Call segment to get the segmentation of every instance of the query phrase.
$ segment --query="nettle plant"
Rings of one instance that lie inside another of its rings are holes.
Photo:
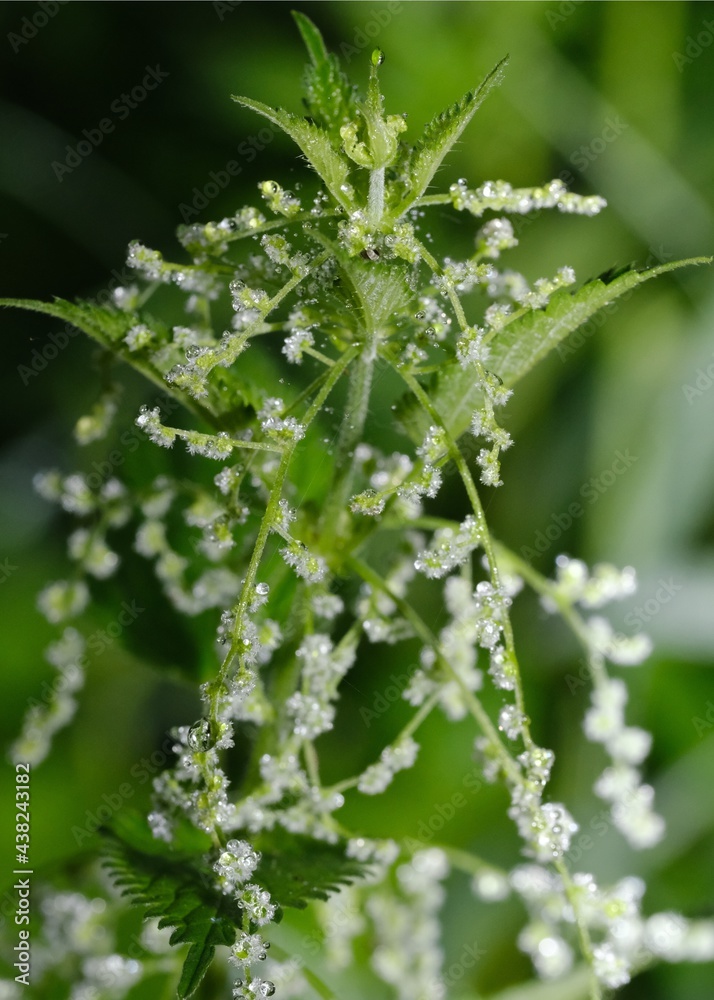
[[[65,629],[46,654],[65,679],[49,704],[32,709],[13,748],[14,759],[40,763],[55,732],[72,718],[86,663],[82,633],[64,622],[82,614],[90,599],[90,585],[121,570],[107,536],[136,518],[135,549],[150,562],[176,614],[215,616],[214,670],[201,683],[202,717],[173,731],[174,761],[153,780],[153,807],[147,818],[121,808],[104,831],[105,863],[117,884],[153,921],[133,951],[112,938],[118,897],[101,910],[79,892],[47,892],[37,956],[38,975],[48,975],[75,953],[73,998],[125,995],[142,977],[175,969],[178,996],[289,997],[334,997],[317,964],[276,945],[283,908],[313,903],[322,929],[324,965],[346,966],[368,948],[373,971],[400,1000],[438,1000],[448,995],[438,928],[450,868],[467,873],[478,903],[520,896],[528,916],[517,942],[543,980],[564,977],[579,960],[571,996],[601,997],[656,960],[702,960],[714,957],[714,925],[668,913],[641,916],[644,882],[636,876],[602,887],[590,872],[572,871],[566,857],[578,825],[566,806],[547,794],[554,753],[533,739],[509,612],[524,584],[569,625],[585,651],[594,687],[583,733],[605,752],[595,792],[611,806],[611,821],[633,848],[651,848],[665,832],[640,769],[650,749],[650,734],[626,723],[627,685],[609,669],[638,665],[651,649],[644,636],[618,637],[599,609],[634,592],[635,572],[559,556],[554,579],[546,579],[491,536],[481,494],[501,485],[500,454],[513,443],[499,416],[520,378],[593,314],[645,280],[699,259],[611,273],[577,288],[570,266],[532,283],[498,262],[517,242],[509,216],[550,209],[593,217],[606,206],[603,198],[569,193],[558,179],[534,189],[459,180],[445,193],[428,193],[436,171],[504,70],[502,62],[477,89],[431,121],[414,146],[404,144],[405,117],[386,114],[377,76],[382,54],[373,52],[366,96],[360,98],[306,16],[294,15],[311,59],[305,74],[307,118],[235,97],[293,138],[321,183],[307,203],[272,179],[258,185],[263,201],[216,222],[189,224],[178,231],[189,261],[176,264],[136,241],[127,254],[138,284],[116,289],[114,306],[3,300],[72,323],[166,391],[160,406],[142,407],[135,423],[161,449],[181,441],[195,460],[196,480],[166,475],[132,489],[112,475],[97,486],[83,473],[38,475],[39,492],[83,520],[68,541],[75,574],[42,590],[39,609]],[[418,729],[432,712],[475,722],[475,752],[485,780],[505,787],[523,850],[510,872],[465,851],[363,836],[339,821],[345,793],[386,794],[395,775],[418,759]],[[319,737],[333,727],[342,680],[376,642],[419,652],[402,697],[414,710],[410,720],[364,772],[327,785],[320,778]],[[437,257],[425,232],[427,209],[438,206],[475,217],[475,252],[465,260]],[[404,450],[383,453],[384,430],[371,419],[371,402],[384,377],[402,386],[390,411]],[[74,431],[83,445],[106,436],[119,403],[111,387]],[[259,337],[280,343],[283,356],[260,382],[248,379],[245,353]],[[152,296],[165,285],[185,297],[186,325],[169,326],[147,311]],[[463,517],[456,522],[427,513],[449,471],[451,492],[462,495]],[[501,708],[493,719],[480,695],[490,685],[499,693]],[[197,427],[179,427],[165,421],[181,405]],[[230,326],[217,331],[211,318],[232,304]],[[235,764],[234,737],[238,728],[249,758]],[[190,527],[192,543],[179,550],[180,520]]]

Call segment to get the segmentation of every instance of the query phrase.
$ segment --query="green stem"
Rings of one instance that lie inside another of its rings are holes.
[[[594,651],[586,623],[567,598],[559,590],[556,584],[541,574],[514,552],[500,543],[495,543],[496,550],[501,552],[536,593],[552,602],[557,608],[559,613],[583,647],[588,657],[596,687],[608,680],[602,655]]]
[[[572,907],[582,954],[586,960],[590,969],[590,1000],[602,1000],[602,993],[601,988],[592,968],[593,960],[593,948],[588,926],[582,911],[582,905],[580,895],[572,880],[570,873],[563,859],[554,860],[554,866],[560,875],[565,893]]]
[[[374,346],[370,343],[363,347],[357,362],[352,368],[344,418],[341,426],[337,444],[332,485],[325,504],[321,527],[321,531],[326,551],[339,547],[338,539],[346,538],[349,533],[342,531],[342,523],[347,515],[347,504],[354,479],[355,465],[355,449],[362,439],[368,411],[374,364]]]
[[[423,642],[431,648],[436,655],[439,665],[449,678],[457,683],[470,713],[475,719],[497,752],[501,765],[512,781],[522,784],[522,776],[517,765],[501,742],[498,732],[479,700],[467,686],[463,679],[444,656],[437,638],[415,609],[404,599],[398,596],[375,570],[354,556],[347,556],[346,563],[366,582],[389,596],[405,619],[410,622]]]
[[[301,224],[305,222],[314,223],[315,219],[311,211],[305,211],[288,218],[271,220],[253,228],[239,231],[234,233],[227,233],[223,239],[224,243],[231,243],[248,238],[254,238],[259,235],[273,230]],[[321,211],[320,219],[337,216],[337,209],[325,209]]]
[[[212,716],[215,720],[221,690],[225,685],[231,663],[239,650],[239,634],[249,604],[252,598],[252,590],[256,576],[270,532],[277,520],[278,507],[287,473],[297,446],[296,442],[285,448],[260,526],[238,602],[235,609],[235,622],[230,647],[219,672],[218,681],[213,690],[211,705]],[[354,347],[347,350],[329,371],[328,375],[302,420],[303,426],[307,429],[321,408],[327,397],[356,354],[358,348]]]
[[[300,968],[300,972],[315,991],[324,1000],[338,1000],[337,996],[329,986],[313,971],[309,968],[301,961]],[[284,961],[295,961],[295,954],[294,950],[288,950],[280,945],[271,940],[271,956]]]
[[[385,170],[383,166],[382,168],[373,169],[370,173],[367,214],[370,224],[377,227],[381,222],[384,209],[384,190],[385,192],[384,179]]]
[[[398,744],[404,739],[412,735],[431,712],[439,700],[440,692],[436,691],[423,704],[419,710],[403,728],[392,742],[392,746]],[[329,788],[329,792],[334,793],[341,792],[357,786],[362,774],[350,778],[342,780]]]
[[[405,382],[434,423],[443,431],[449,454],[456,466],[465,488],[475,516],[483,548],[487,559],[492,582],[495,588],[501,588],[500,575],[496,557],[485,515],[476,486],[466,461],[440,413],[436,409],[428,395],[416,378],[409,372],[396,365],[387,351],[381,351],[383,355],[397,373]],[[534,745],[530,731],[530,723],[525,708],[525,702],[521,676],[515,649],[515,644],[510,617],[506,612],[502,625],[508,657],[514,668],[514,693],[516,706],[524,721],[522,725],[523,740],[527,749],[532,749]]]

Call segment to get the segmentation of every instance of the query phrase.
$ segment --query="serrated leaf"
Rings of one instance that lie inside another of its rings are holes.
[[[505,326],[492,342],[488,368],[500,377],[506,387],[511,388],[543,358],[554,349],[571,333],[580,327],[599,311],[642,283],[661,274],[684,266],[711,262],[712,258],[700,257],[663,264],[646,270],[611,271],[573,291],[563,289],[555,293],[544,308],[530,311]],[[452,435],[457,438],[465,432],[481,399],[481,390],[475,382],[473,371],[454,366],[435,378],[429,393],[436,408],[442,415]],[[403,398],[397,409],[398,420],[414,441],[422,440],[430,422],[412,396]]]
[[[109,347],[120,342],[129,330],[137,321],[137,317],[82,301],[74,303],[57,297],[52,303],[29,299],[0,299],[0,306],[8,306],[41,313],[67,322],[91,336],[105,347]]]
[[[168,384],[164,379],[165,371],[160,369],[151,358],[152,348],[139,351],[130,351],[124,341],[126,334],[137,323],[144,321],[153,329],[161,331],[163,324],[151,317],[121,312],[84,301],[72,302],[58,298],[51,302],[27,299],[0,299],[0,306],[8,306],[40,313],[67,322],[88,335],[113,354],[132,366],[167,394],[178,400],[191,411],[201,416],[214,426],[218,423],[221,429],[231,430],[242,425],[242,418],[247,406],[257,410],[262,405],[264,394],[256,385],[231,373],[218,372],[209,388],[209,395],[203,403],[198,403],[181,390]],[[176,360],[183,361],[183,351]]]
[[[311,60],[305,70],[306,106],[310,117],[329,134],[339,147],[341,126],[356,115],[355,89],[341,70],[336,56],[327,51],[320,31],[312,21],[301,12],[293,11],[292,15],[298,27]]]
[[[332,253],[339,264],[341,281],[332,290],[332,294],[347,307],[346,326],[353,325],[356,311],[356,318],[365,331],[385,331],[393,321],[394,315],[409,311],[414,294],[409,283],[410,268],[398,261],[390,261],[388,266],[381,262],[366,261],[360,257],[351,257],[327,236],[315,230],[312,237]]]
[[[243,920],[243,912],[239,904],[216,889],[214,872],[203,858],[212,845],[209,838],[188,824],[180,824],[171,845],[153,838],[143,817],[137,812],[126,810],[114,817],[112,829],[104,829],[104,864],[113,877],[116,886],[136,904],[146,907],[146,916],[159,918],[159,927],[173,927],[170,944],[190,944],[178,986],[178,996],[183,1000],[195,991],[210,965],[218,945],[232,945]],[[268,890],[277,907],[305,908],[312,899],[327,899],[329,894],[364,874],[365,865],[345,856],[345,843],[333,845],[278,830],[249,839],[263,855],[252,880]]]
[[[262,858],[255,874],[256,880],[267,889],[280,905],[296,908],[305,908],[311,899],[327,899],[330,894],[365,873],[365,864],[346,857],[344,844],[333,845],[303,837],[276,831],[253,842],[261,852]]]
[[[233,96],[233,100],[245,107],[257,112],[279,127],[295,141],[321,178],[333,196],[346,210],[352,207],[351,201],[341,188],[348,183],[349,163],[345,158],[333,145],[327,132],[316,125],[308,121],[282,109],[276,109],[257,101],[241,96]]]
[[[177,989],[177,995],[183,1000],[194,993],[210,965],[218,945],[230,946],[235,940],[236,932],[242,921],[242,910],[236,903],[213,886],[213,873],[195,855],[182,850],[172,850],[156,841],[148,843],[138,828],[132,829],[125,824],[121,834],[105,830],[104,864],[113,877],[116,886],[136,904],[146,907],[146,916],[159,918],[159,927],[173,927],[170,944],[190,944]]]
[[[408,284],[409,270],[408,266],[395,261],[386,266],[372,262],[367,262],[359,258],[349,258],[343,253],[338,257],[342,274],[347,278],[355,292],[363,314],[363,322],[367,330],[385,330],[393,320],[394,314],[398,315],[408,309],[412,294]]]
[[[445,157],[459,138],[477,110],[491,91],[501,82],[509,57],[505,57],[496,66],[476,90],[468,92],[461,100],[437,115],[426,126],[422,137],[413,149],[406,149],[400,161],[395,164],[395,170],[405,178],[408,188],[403,198],[389,213],[392,218],[397,219],[425,192],[433,177]]]

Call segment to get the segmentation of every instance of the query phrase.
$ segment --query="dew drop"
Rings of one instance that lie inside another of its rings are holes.
[[[203,752],[209,750],[213,744],[213,740],[211,734],[211,725],[209,720],[204,718],[199,720],[190,727],[187,737],[188,744],[193,750]]]
[[[378,48],[373,51],[371,57],[372,65],[376,67],[380,66],[384,63],[385,57],[384,52]]]

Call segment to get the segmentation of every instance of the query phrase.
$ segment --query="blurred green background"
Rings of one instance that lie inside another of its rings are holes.
[[[670,832],[657,849],[634,855],[612,829],[599,836],[577,866],[608,879],[635,872],[648,877],[647,910],[680,909],[691,917],[711,914],[714,891],[714,688],[711,683],[714,648],[714,283],[711,270],[699,267],[657,279],[570,340],[525,380],[508,409],[516,446],[504,456],[504,488],[489,495],[488,514],[499,537],[516,549],[535,548],[537,566],[550,573],[557,552],[636,566],[642,582],[637,600],[616,610],[616,624],[627,635],[646,627],[657,647],[647,665],[626,675],[631,685],[630,722],[654,730],[656,743],[647,768]],[[387,53],[381,76],[390,112],[409,112],[410,138],[434,114],[472,87],[507,53],[512,57],[504,85],[487,101],[437,178],[441,189],[463,175],[473,185],[498,177],[525,186],[562,175],[577,192],[605,195],[610,208],[595,220],[546,213],[517,227],[523,243],[506,262],[534,279],[570,263],[583,281],[616,264],[655,262],[714,252],[714,128],[714,3],[385,2],[302,3],[361,84],[375,43]],[[216,219],[258,199],[255,183],[268,176],[293,187],[304,169],[287,137],[267,138],[263,122],[229,100],[234,92],[299,111],[298,85],[304,58],[287,3],[63,4],[44,22],[35,3],[0,5],[0,296],[95,296],[123,271],[126,244],[135,237],[179,260],[173,233],[182,213],[232,159],[242,171],[200,211],[199,219]],[[5,744],[16,735],[28,700],[53,676],[41,653],[54,632],[33,609],[36,591],[66,573],[66,518],[32,494],[31,479],[37,468],[90,469],[106,458],[107,442],[79,452],[70,435],[75,421],[95,401],[99,377],[92,347],[80,334],[55,353],[47,347],[62,325],[7,310],[1,316],[3,345],[0,474],[0,610],[4,658],[0,720]],[[178,628],[141,561],[129,561],[121,584],[98,585],[87,629],[106,627],[125,598],[152,609],[94,661],[76,720],[33,777],[33,862],[48,867],[75,851],[71,829],[123,783],[137,762],[163,746],[169,726],[195,718],[196,702],[179,674],[215,626],[211,612]],[[516,629],[537,738],[559,756],[551,794],[566,801],[586,831],[602,807],[589,790],[604,761],[595,748],[583,748],[579,728],[587,697],[578,650],[527,596],[516,611]],[[344,821],[367,835],[413,836],[471,773],[472,727],[433,719],[426,725],[421,760],[381,798],[348,797]],[[475,940],[486,954],[453,995],[490,994],[530,975],[513,944],[523,914],[514,902],[493,908],[473,902],[464,879],[454,878],[444,917],[449,958]],[[328,781],[368,764],[409,715],[397,701],[365,728],[359,714],[410,662],[378,647],[359,661],[333,733],[324,739]],[[479,790],[437,836],[443,842],[471,848],[497,863],[512,864],[517,846],[501,791]],[[659,966],[622,990],[625,998],[709,1000],[714,977],[710,966]],[[473,237],[474,221],[444,210],[432,216],[433,245],[443,254],[465,255]],[[52,168],[109,114],[116,126],[70,173]],[[110,109],[157,65],[168,76],[123,119]],[[11,768],[3,765],[0,882],[9,885]],[[128,457],[120,474],[134,479],[170,460],[147,444]],[[156,395],[128,376],[118,434],[130,429],[139,403]],[[574,501],[586,509],[568,528],[564,513]],[[631,457],[625,473],[611,473],[618,452]],[[135,785],[134,805],[146,803],[147,780]]]

